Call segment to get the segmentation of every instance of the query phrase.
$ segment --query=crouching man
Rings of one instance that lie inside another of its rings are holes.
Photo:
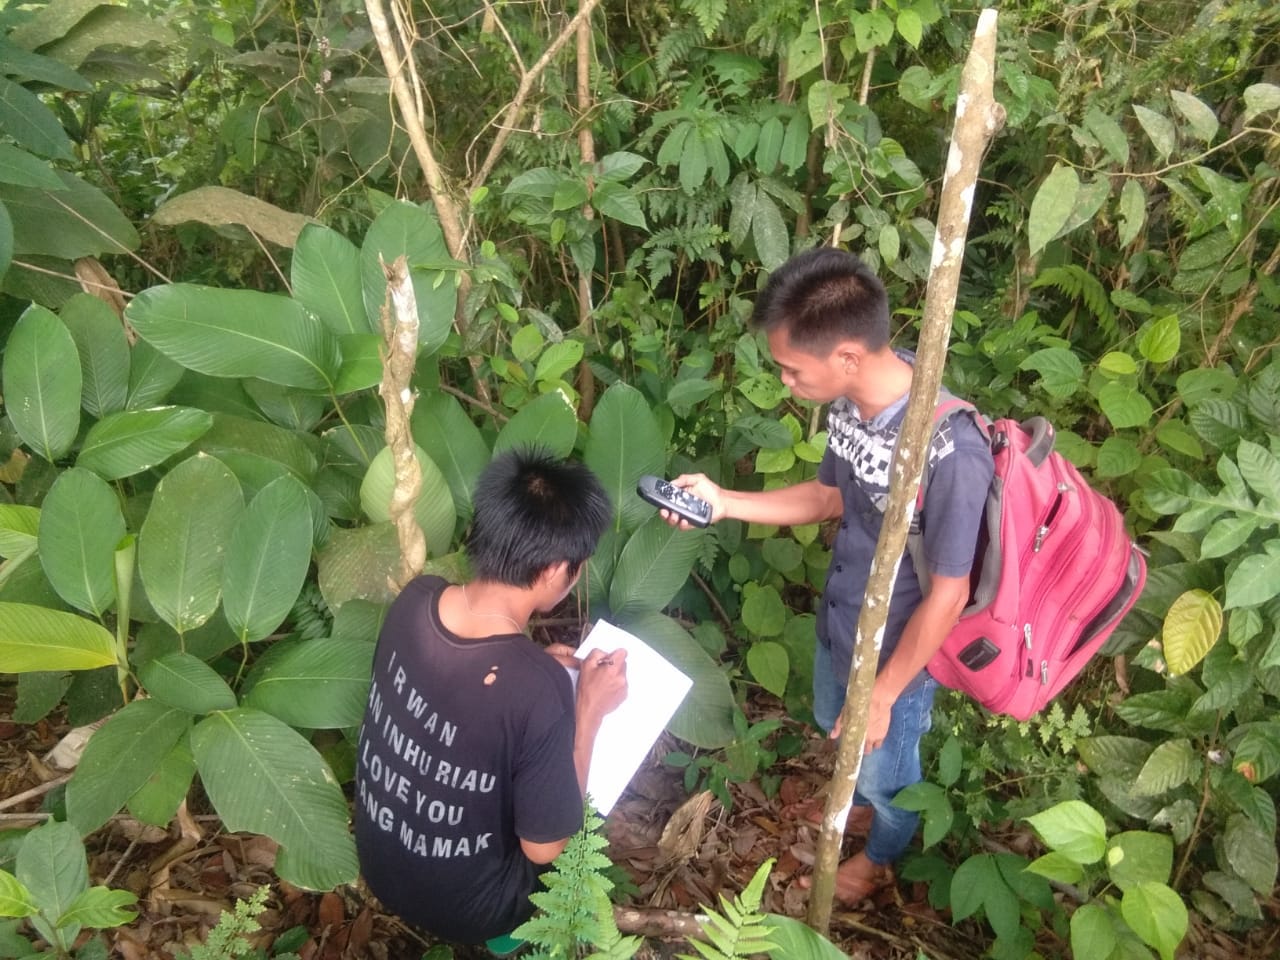
[[[592,653],[580,666],[563,644],[543,649],[525,634],[532,613],[549,611],[567,596],[612,516],[611,504],[599,481],[585,466],[532,451],[510,451],[497,456],[479,478],[467,551],[476,578],[463,586],[425,575],[408,584],[390,608],[378,639],[370,694],[359,738],[356,777],[355,834],[362,875],[386,909],[442,938],[467,944],[500,938],[529,917],[539,869],[552,861],[581,827],[583,796],[591,753],[600,723],[626,696],[625,651]],[[576,694],[566,667],[579,671]]]

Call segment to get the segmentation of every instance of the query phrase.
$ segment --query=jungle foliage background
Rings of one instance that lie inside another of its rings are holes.
[[[667,760],[729,803],[735,780],[777,789],[769,765],[796,745],[795,731],[743,712],[764,691],[807,719],[814,604],[829,555],[821,529],[721,525],[704,533],[674,533],[631,492],[637,475],[697,469],[744,489],[812,478],[824,444],[820,412],[789,398],[746,322],[757,287],[792,251],[835,239],[872,263],[889,287],[902,346],[912,345],[931,254],[934,206],[975,8],[936,0],[701,0],[385,4],[55,0],[0,7],[0,335],[4,339],[0,474],[0,665],[23,724],[62,708],[77,725],[106,717],[59,802],[82,835],[124,810],[147,823],[169,824],[196,781],[229,829],[262,832],[280,842],[279,876],[306,889],[327,889],[356,877],[346,798],[374,637],[400,557],[387,503],[393,476],[378,388],[383,259],[408,256],[421,324],[412,425],[425,485],[417,507],[432,569],[458,574],[474,476],[495,450],[526,441],[582,456],[606,480],[619,512],[581,587],[580,617],[609,616],[661,646],[697,683],[670,730],[689,746]],[[940,700],[926,782],[907,799],[924,812],[924,851],[906,867],[954,917],[986,919],[994,956],[1024,957],[1052,941],[1085,957],[1171,956],[1178,940],[1142,928],[1141,914],[1239,934],[1275,918],[1277,776],[1280,772],[1280,148],[1280,9],[1262,0],[1161,3],[1019,0],[1001,5],[997,92],[1008,120],[983,163],[946,381],[991,416],[1046,414],[1059,428],[1059,447],[1119,503],[1151,560],[1147,591],[1100,660],[1049,711],[1026,725],[987,716],[959,697]],[[1051,809],[1101,813],[1066,830],[1088,843],[1023,873],[1029,857],[984,846],[981,827]],[[1069,923],[1047,880],[1069,884],[1083,903]],[[0,866],[12,870],[22,834],[0,833]]]

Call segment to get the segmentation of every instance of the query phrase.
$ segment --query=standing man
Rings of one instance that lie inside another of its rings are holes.
[[[580,828],[589,761],[602,718],[626,699],[625,651],[591,653],[580,665],[564,645],[543,649],[524,634],[532,613],[553,610],[569,593],[613,513],[600,481],[584,466],[536,452],[510,451],[497,456],[479,478],[467,553],[476,578],[461,586],[427,575],[411,581],[392,604],[378,639],[371,689],[357,749],[355,833],[362,875],[387,909],[442,938],[471,944],[487,940],[495,954],[508,952],[519,944],[506,935],[532,914],[531,895],[541,866],[551,862]],[[579,673],[575,692],[566,665]]]
[[[709,501],[713,522],[725,518],[772,525],[799,525],[840,518],[816,626],[817,642],[814,666],[814,712],[817,723],[833,738],[838,737],[856,627],[888,497],[890,469],[912,382],[914,355],[889,346],[889,311],[885,289],[876,276],[853,254],[825,246],[796,255],[772,274],[757,302],[751,322],[765,333],[783,383],[799,399],[829,404],[827,448],[816,479],[763,493],[724,490],[702,475],[683,475],[672,482]],[[993,464],[986,440],[968,415],[957,415],[938,426],[930,445],[930,477],[923,509],[923,554],[929,570],[925,590],[908,554],[903,556],[893,591],[870,709],[864,756],[850,824],[870,824],[866,848],[839,866],[836,896],[852,905],[893,882],[892,865],[911,842],[919,816],[891,804],[897,792],[921,779],[919,741],[929,727],[936,683],[924,669],[970,600],[969,576]]]

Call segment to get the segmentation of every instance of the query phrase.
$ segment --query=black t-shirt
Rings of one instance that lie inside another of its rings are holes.
[[[447,582],[437,577],[420,577],[408,584],[390,608],[378,641],[371,689],[359,740],[356,771],[355,834],[361,869],[370,889],[389,910],[443,938],[469,944],[507,933],[531,915],[537,867],[523,855],[519,839],[547,843],[568,837],[582,826],[582,806],[573,759],[574,697],[567,671],[523,634],[504,634],[477,640],[456,637],[439,620],[438,599]]]

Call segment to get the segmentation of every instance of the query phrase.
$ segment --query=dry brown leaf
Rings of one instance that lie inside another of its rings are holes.
[[[677,863],[687,861],[698,851],[703,839],[706,818],[714,799],[710,791],[702,791],[693,795],[672,814],[658,842],[664,863]]]
[[[204,186],[172,198],[158,208],[152,218],[154,223],[169,226],[194,221],[214,227],[239,226],[279,246],[290,248],[294,246],[303,227],[310,221],[306,216],[286,211],[258,198],[222,186]]]

